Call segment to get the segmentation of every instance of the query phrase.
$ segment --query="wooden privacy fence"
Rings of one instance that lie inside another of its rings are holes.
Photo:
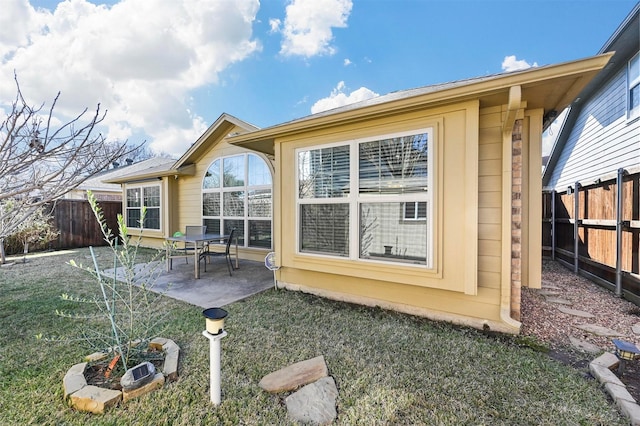
[[[577,182],[562,191],[543,192],[543,253],[573,269],[574,273],[578,273],[640,305],[639,245],[640,241],[640,173],[629,173],[621,168],[616,174],[601,178],[588,185]]]
[[[84,200],[60,200],[56,202],[53,213],[54,225],[60,233],[57,239],[51,243],[52,248],[62,249],[67,248],[74,248],[92,246],[100,246],[106,244],[99,225],[91,209],[89,202]],[[118,231],[117,224],[117,214],[122,213],[122,203],[119,201],[100,201],[99,204],[103,211],[104,217],[108,226],[115,235]]]

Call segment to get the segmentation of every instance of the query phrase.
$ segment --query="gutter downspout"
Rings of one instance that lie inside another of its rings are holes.
[[[502,256],[501,281],[500,318],[506,324],[518,330],[522,324],[511,317],[511,304],[512,286],[511,279],[512,237],[511,233],[512,211],[512,144],[513,130],[518,111],[521,106],[521,86],[510,86],[506,114],[502,129],[502,141],[503,145],[502,156],[502,166],[503,170],[502,175]]]

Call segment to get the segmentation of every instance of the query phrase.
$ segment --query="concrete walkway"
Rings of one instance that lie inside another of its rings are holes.
[[[196,280],[193,262],[190,258],[187,265],[183,259],[173,260],[173,270],[167,272],[165,262],[155,262],[137,265],[137,272],[142,274],[148,269],[157,278],[153,290],[164,294],[172,298],[205,308],[214,307],[221,307],[245,298],[273,287],[273,273],[266,268],[263,263],[244,260],[240,260],[238,269],[233,271],[230,277],[223,258],[208,263],[206,273],[201,262],[200,278]],[[104,271],[106,275],[113,276],[113,269]]]

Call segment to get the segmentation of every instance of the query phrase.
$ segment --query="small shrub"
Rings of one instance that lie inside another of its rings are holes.
[[[51,340],[66,342],[79,340],[87,342],[93,351],[114,352],[114,356],[119,356],[125,371],[130,366],[129,361],[138,358],[139,352],[145,350],[150,339],[159,335],[164,327],[167,313],[156,306],[162,295],[152,291],[162,262],[145,264],[143,268],[136,266],[141,237],[132,238],[122,215],[118,215],[118,236],[114,236],[112,232],[107,226],[101,209],[92,193],[88,190],[88,200],[112,254],[114,272],[113,276],[107,276],[99,267],[93,248],[90,248],[93,265],[87,266],[71,261],[70,265],[81,269],[92,275],[96,284],[96,294],[89,297],[80,297],[63,293],[61,298],[80,307],[78,311],[70,312],[57,310],[56,314],[62,317],[80,321],[81,325],[80,336],[72,339],[64,338],[47,338]],[[158,251],[156,258],[160,257],[163,252]],[[146,213],[143,208],[141,222]]]
[[[58,237],[59,233],[51,221],[51,211],[49,207],[45,206],[41,206],[25,221],[21,223],[16,232],[4,239],[5,250],[7,254],[28,253],[30,248],[32,251],[42,249],[47,247],[48,243],[54,240]]]

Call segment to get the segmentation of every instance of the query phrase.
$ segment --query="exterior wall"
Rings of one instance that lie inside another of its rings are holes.
[[[171,235],[177,231],[184,231],[187,225],[202,225],[202,185],[205,173],[213,161],[219,157],[244,153],[248,150],[228,144],[224,141],[208,141],[213,147],[199,158],[195,159],[195,172],[193,176],[164,177],[162,187],[162,228],[159,232],[145,231],[142,241],[142,246],[154,248],[162,248],[166,237]],[[246,248],[238,247],[238,258],[256,261],[263,261],[265,256],[270,250],[255,248]],[[273,173],[274,168],[273,162],[263,156]]]
[[[168,177],[163,177],[160,182],[161,212],[160,214],[161,230],[144,230],[141,235],[139,234],[139,231],[133,229],[129,231],[131,236],[137,238],[140,235],[141,241],[140,243],[142,247],[156,248],[158,249],[162,248],[165,240],[165,236],[169,235],[168,229],[172,219],[172,208],[170,194],[172,190],[171,182]],[[126,217],[126,191],[129,186],[138,186],[146,182],[140,182],[142,183],[124,184],[123,188],[122,212]]]
[[[277,250],[281,258],[278,274],[279,285],[292,289],[310,292],[331,298],[390,308],[410,313],[481,327],[486,324],[495,330],[518,332],[513,324],[505,324],[500,315],[502,268],[502,198],[503,194],[502,139],[503,109],[499,107],[479,109],[477,101],[463,104],[424,111],[325,130],[276,141],[276,163],[282,165],[277,181],[281,216],[276,219]],[[295,149],[426,127],[433,126],[437,135],[435,158],[437,162],[434,231],[435,270],[388,264],[381,264],[302,254],[296,252],[296,235],[295,166]]]
[[[628,121],[627,116],[627,99],[626,60],[622,69],[590,99],[586,100],[583,108],[572,127],[567,141],[550,178],[548,186],[560,192],[573,185],[576,181],[587,182],[615,172],[619,168],[629,168],[640,165],[640,119]]]

